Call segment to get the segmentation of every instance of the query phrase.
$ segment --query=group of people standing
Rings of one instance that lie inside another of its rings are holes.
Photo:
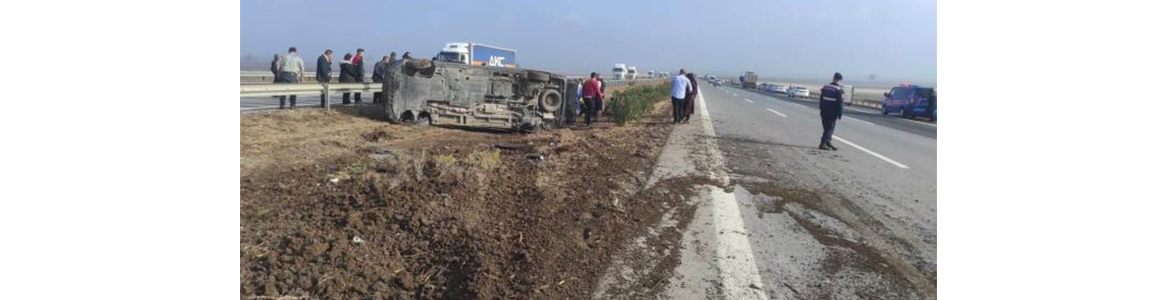
[[[290,47],[287,54],[283,56],[276,53],[270,69],[274,76],[274,83],[298,83],[303,81],[305,72],[304,61],[298,56],[296,47]],[[365,81],[364,49],[358,48],[354,54],[346,53],[339,64],[341,71],[337,82],[346,83],[360,83]],[[333,51],[327,48],[324,53],[317,58],[316,81],[320,83],[328,83],[332,81],[332,66],[334,59]],[[375,63],[372,76],[373,82],[380,82],[385,78],[387,67],[396,60],[397,52],[392,52]],[[289,108],[293,110],[296,106],[296,95],[279,96],[281,109],[286,108],[285,98],[289,99]],[[373,103],[381,103],[384,99],[381,92],[375,92]],[[343,93],[342,104],[351,104],[351,93]],[[353,103],[361,103],[361,93],[353,93]],[[410,59],[409,52],[403,54],[403,59]],[[321,96],[324,101],[329,96],[323,93]]]
[[[584,116],[586,126],[592,126],[593,122],[600,118],[602,110],[605,108],[604,104],[606,85],[604,80],[596,72],[592,72],[589,78],[578,86],[577,95],[576,99],[581,99],[581,103],[572,103],[573,110],[567,114],[566,124],[572,126],[575,122],[576,115],[580,114]]]
[[[672,82],[671,97],[673,123],[677,124],[689,122],[690,117],[694,112],[695,98],[698,93],[698,83],[693,73],[687,73],[685,69],[680,69],[678,75],[673,78]]]

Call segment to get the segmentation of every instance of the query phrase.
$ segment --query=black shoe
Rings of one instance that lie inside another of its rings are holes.
[[[827,143],[825,142],[821,142],[818,148],[818,149],[823,150],[831,150],[828,146],[827,148]]]
[[[825,141],[825,146],[826,146],[830,149],[834,151],[835,151],[839,150],[834,146],[833,147],[832,143],[827,141],[826,143]]]

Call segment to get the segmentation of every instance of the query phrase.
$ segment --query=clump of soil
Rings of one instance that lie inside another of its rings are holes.
[[[573,298],[588,295],[613,255],[633,235],[656,222],[666,208],[681,204],[672,197],[636,197],[670,130],[662,107],[640,124],[617,127],[603,121],[590,129],[559,129],[524,135],[390,124],[366,117],[360,110],[377,107],[346,107],[337,112],[296,111],[242,116],[241,125],[241,296],[304,296],[327,299],[366,299]],[[525,145],[521,147],[494,147],[498,145]],[[304,117],[313,122],[297,122]]]

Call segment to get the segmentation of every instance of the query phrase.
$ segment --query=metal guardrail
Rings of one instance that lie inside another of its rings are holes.
[[[240,92],[241,97],[256,97],[273,96],[296,95],[321,95],[321,107],[327,110],[330,109],[329,95],[333,93],[350,93],[373,92],[380,92],[382,88],[381,83],[367,82],[363,83],[306,83],[284,84],[242,84]]]
[[[383,84],[375,82],[351,83],[319,83],[315,82],[307,83],[276,83],[256,82],[250,83],[242,81],[246,73],[242,72],[242,80],[240,90],[240,97],[257,97],[299,95],[322,95],[321,107],[328,110],[330,107],[328,95],[335,93],[352,93],[381,92]],[[607,87],[616,87],[638,82],[648,82],[663,79],[661,78],[646,78],[631,80],[607,80]],[[570,78],[580,78],[575,76]]]

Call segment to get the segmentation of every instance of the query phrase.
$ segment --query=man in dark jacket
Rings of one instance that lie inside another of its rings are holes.
[[[353,69],[355,82],[359,83],[364,82],[365,78],[364,57],[364,49],[358,48],[355,55],[351,61]],[[354,93],[354,103],[361,103],[360,93]]]
[[[836,151],[837,149],[831,142],[837,120],[841,119],[844,108],[843,95],[843,91],[840,85],[843,76],[839,73],[835,73],[833,77],[832,83],[826,85],[821,88],[819,106],[821,119],[823,127],[823,133],[820,144],[818,148],[822,150],[832,150]]]
[[[350,83],[355,82],[353,75],[352,54],[348,53],[344,55],[343,60],[339,65],[340,67],[340,71],[339,82],[344,83]],[[350,104],[350,93],[343,93],[343,99],[342,97],[343,104]]]
[[[384,56],[380,61],[375,64],[372,77],[373,82],[378,83],[382,83],[384,80],[388,66],[395,60],[396,53],[392,52],[389,56]],[[383,99],[383,93],[380,91],[374,93],[373,103],[382,103]]]
[[[319,83],[328,83],[331,79],[333,51],[327,48],[323,55],[319,56],[317,60],[316,71],[316,78]]]
[[[275,54],[274,52],[274,58],[271,64],[270,70],[273,74],[274,79],[272,83],[276,83],[279,82],[279,71],[280,65],[279,67],[281,57],[280,54]]]
[[[333,50],[327,49],[324,54],[318,57],[316,67],[316,80],[320,83],[329,83],[331,79]],[[323,102],[328,101],[328,95],[324,92],[320,95]]]

